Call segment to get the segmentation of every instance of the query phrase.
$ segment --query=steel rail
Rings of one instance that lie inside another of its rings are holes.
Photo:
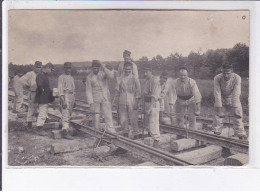
[[[182,136],[186,136],[188,131],[189,137],[202,141],[216,145],[227,148],[232,148],[240,152],[247,153],[248,153],[248,150],[249,146],[248,141],[241,140],[237,140],[233,138],[225,137],[219,135],[211,134],[204,132],[196,130],[189,130],[182,128],[170,125],[162,124],[160,124],[160,130],[169,133],[176,134]],[[82,113],[88,113],[88,111],[86,110],[75,110],[73,111],[78,111]],[[115,112],[113,112],[114,117],[117,117],[117,113]],[[139,119],[139,123],[143,121]]]

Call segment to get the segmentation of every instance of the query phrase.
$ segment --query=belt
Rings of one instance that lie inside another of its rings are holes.
[[[152,98],[151,96],[144,96],[144,101],[150,103],[151,102]]]
[[[74,94],[74,92],[72,91],[64,91],[64,94]]]
[[[192,98],[193,96],[194,95],[182,96],[177,95],[177,97],[183,100],[188,100]]]

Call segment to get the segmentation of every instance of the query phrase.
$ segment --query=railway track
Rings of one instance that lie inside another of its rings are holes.
[[[175,154],[170,153],[167,149],[167,151],[159,149],[156,149],[141,142],[137,140],[133,140],[123,136],[114,134],[109,132],[105,132],[101,130],[97,130],[89,126],[80,123],[76,121],[71,121],[71,124],[78,130],[84,133],[97,138],[109,144],[113,144],[116,146],[132,152],[147,159],[148,160],[160,165],[174,166],[177,165],[183,166],[196,165],[196,163],[190,162],[182,158]],[[160,124],[160,131],[167,134],[174,134],[180,136],[184,138],[189,138],[205,142],[211,145],[216,145],[225,148],[231,149],[236,151],[242,153],[248,154],[249,143],[245,140],[240,140],[236,139],[213,134],[197,130],[189,130],[182,128],[165,124]],[[83,115],[89,114],[88,107],[84,101],[77,101],[82,104],[77,104],[77,108],[74,108],[74,112],[80,113]],[[58,120],[61,118],[54,114],[48,113],[49,116]],[[113,113],[114,118],[118,118],[116,112]],[[9,95],[10,99],[12,98],[12,95]],[[140,124],[142,121],[140,118],[139,120]],[[199,146],[198,150],[202,148]],[[23,104],[28,105],[26,102]],[[207,147],[206,145],[201,147]],[[189,152],[189,149],[185,151]]]

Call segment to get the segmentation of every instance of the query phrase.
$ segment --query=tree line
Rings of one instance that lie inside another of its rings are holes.
[[[158,55],[149,60],[145,55],[135,62],[137,65],[142,78],[143,67],[151,67],[158,74],[163,71],[166,71],[175,78],[177,76],[178,68],[182,66],[186,66],[189,70],[190,76],[194,78],[207,79],[212,79],[216,74],[220,72],[220,68],[222,64],[227,63],[233,63],[234,71],[243,77],[249,77],[249,47],[245,44],[241,43],[237,43],[233,48],[227,49],[223,49],[209,50],[204,53],[191,51],[189,55],[185,57],[178,53],[171,54],[167,57],[164,58],[160,55]],[[14,74],[15,70],[20,70],[24,73],[33,70],[33,64],[18,65],[9,62],[9,75]],[[79,71],[82,70],[88,70],[90,66],[89,63],[86,67],[82,66],[75,66],[72,70],[72,74],[78,74],[77,73],[83,74],[88,71]],[[63,64],[55,64],[56,71],[51,74],[54,75],[60,75],[63,71]],[[119,63],[108,64],[110,68],[116,69]]]

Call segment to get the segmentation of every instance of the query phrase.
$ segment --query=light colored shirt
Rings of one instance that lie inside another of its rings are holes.
[[[153,97],[157,102],[161,97],[161,93],[162,89],[161,87],[159,78],[155,76],[150,76],[152,77],[148,78],[145,80],[142,92],[142,96],[146,96],[147,95]]]
[[[59,96],[63,96],[66,92],[69,93],[75,93],[75,87],[74,78],[70,75],[63,74],[59,76],[58,81],[58,86]]]
[[[161,94],[161,98],[164,99],[165,97],[166,96],[167,96],[169,100],[169,104],[173,104],[171,105],[175,104],[177,97],[173,91],[174,86],[175,82],[173,79],[169,78],[168,78],[166,82],[166,83],[161,86],[162,89]]]
[[[108,84],[108,79],[113,79],[114,77],[114,72],[109,70],[105,68],[103,71],[99,71],[97,75],[96,75],[92,72],[89,73],[86,78],[86,99],[88,104],[93,104],[91,103],[97,102],[99,103],[105,100],[110,100],[110,94]]]
[[[37,86],[36,82],[36,78],[37,74],[33,71],[31,71],[27,73],[20,78],[21,85],[24,87],[29,88],[30,91],[36,92]]]
[[[121,62],[118,67],[117,77],[117,81],[120,81],[121,77],[125,76],[124,75],[124,66],[125,62]],[[134,76],[134,77],[138,79],[139,78],[138,73],[138,69],[136,64],[132,62],[131,63],[133,64],[132,67],[133,65],[133,69],[132,73]]]
[[[178,96],[183,97],[189,96],[192,97],[188,100],[191,101],[195,101],[193,102],[197,103],[201,102],[201,97],[202,99],[200,92],[196,83],[195,80],[191,79],[192,78],[187,78],[183,83],[179,77],[178,79],[176,79],[174,84],[173,87],[173,95],[176,95],[179,100],[183,100],[180,98],[178,98]]]
[[[231,106],[233,107],[237,107],[241,106],[240,98],[241,92],[241,77],[238,75],[234,73],[232,73],[231,77],[227,82],[224,78],[223,74],[222,73],[217,75],[214,78],[214,89],[215,103],[215,107],[222,107],[222,98],[225,99],[231,99]]]
[[[128,105],[133,105],[136,99],[141,97],[141,88],[139,80],[132,75],[128,75],[130,76],[123,76],[120,80],[118,84],[116,85],[116,89],[119,93],[119,104]]]
[[[13,87],[15,92],[18,93],[23,91],[23,88],[21,83],[20,78],[17,74],[13,79]]]

